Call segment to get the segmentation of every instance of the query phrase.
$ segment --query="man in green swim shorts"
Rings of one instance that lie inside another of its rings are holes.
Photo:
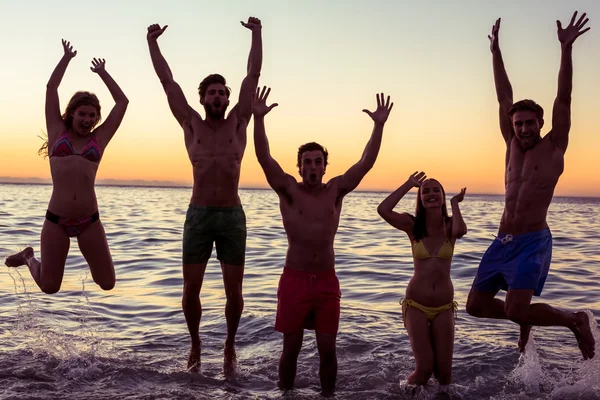
[[[252,32],[252,41],[246,76],[242,83],[238,101],[225,118],[225,113],[229,103],[230,90],[226,85],[225,78],[218,74],[208,75],[198,87],[200,102],[207,113],[204,119],[188,103],[181,88],[174,80],[170,69],[158,46],[157,39],[167,29],[156,24],[148,27],[147,39],[153,65],[166,93],[171,111],[183,129],[186,148],[193,167],[194,186],[184,226],[183,245],[183,267],[184,289],[182,304],[191,339],[191,349],[188,361],[188,371],[198,372],[200,368],[201,341],[199,335],[199,327],[202,311],[199,297],[207,264],[214,242],[221,265],[227,301],[225,311],[227,330],[224,355],[224,372],[227,377],[234,372],[236,363],[235,338],[243,308],[242,285],[244,269],[246,238],[246,221],[238,193],[241,163],[246,144],[246,129],[252,114],[252,99],[256,90],[262,64],[261,20],[251,17],[241,24]]]

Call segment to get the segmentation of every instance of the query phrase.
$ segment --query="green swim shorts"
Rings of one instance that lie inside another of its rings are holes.
[[[183,264],[198,264],[206,262],[212,253],[213,242],[215,243],[217,252],[217,259],[226,264],[240,266],[244,265],[247,232],[245,214],[242,206],[230,207],[207,207],[190,204],[186,216],[183,233]]]

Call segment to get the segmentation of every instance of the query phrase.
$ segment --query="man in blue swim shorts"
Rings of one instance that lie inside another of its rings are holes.
[[[500,111],[500,128],[506,144],[505,189],[505,208],[500,222],[499,233],[481,260],[467,303],[467,311],[470,315],[481,318],[509,319],[521,326],[519,349],[523,352],[532,326],[565,326],[574,333],[584,359],[593,358],[595,353],[595,341],[590,328],[590,322],[585,312],[566,312],[542,303],[531,304],[532,296],[540,296],[549,271],[552,251],[552,237],[546,221],[547,213],[558,180],[564,169],[564,155],[567,148],[570,128],[570,109],[572,86],[572,45],[575,40],[590,28],[584,28],[588,20],[585,13],[578,19],[576,11],[569,24],[564,29],[558,20],[558,38],[561,45],[561,62],[558,79],[558,92],[554,105],[552,119],[552,129],[542,139],[541,130],[544,124],[543,109],[532,100],[524,100],[513,103],[513,93],[503,62],[498,40],[500,18],[496,22],[489,37],[493,61],[494,76]],[[500,289],[508,291],[505,301],[494,298]]]

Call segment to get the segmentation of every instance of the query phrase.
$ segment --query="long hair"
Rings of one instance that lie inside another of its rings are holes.
[[[418,190],[417,194],[415,215],[414,219],[413,234],[415,240],[421,240],[428,235],[426,227],[426,212],[425,207],[421,199],[421,185]],[[441,189],[443,195],[442,212],[442,217],[444,220],[444,222],[448,222],[450,218],[447,211],[446,201],[446,195],[443,187],[440,182],[435,179],[430,178],[425,181],[434,181],[438,183]]]
[[[97,119],[92,128],[96,126],[101,120],[101,108],[99,100],[95,94],[85,91],[77,91],[72,97],[69,102],[65,111],[61,117],[64,122],[66,130],[70,130],[73,125],[73,117],[72,115],[79,106],[91,106],[95,108],[97,113]],[[48,156],[48,136],[46,135],[44,139],[44,143],[38,151],[38,154],[44,156],[44,158]]]

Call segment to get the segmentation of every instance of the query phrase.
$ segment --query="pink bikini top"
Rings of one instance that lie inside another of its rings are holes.
[[[72,155],[78,155],[83,157],[90,161],[99,163],[101,156],[101,151],[96,136],[92,133],[87,144],[80,153],[75,153],[70,140],[69,132],[65,131],[59,138],[54,145],[50,154],[50,157],[62,157]]]

